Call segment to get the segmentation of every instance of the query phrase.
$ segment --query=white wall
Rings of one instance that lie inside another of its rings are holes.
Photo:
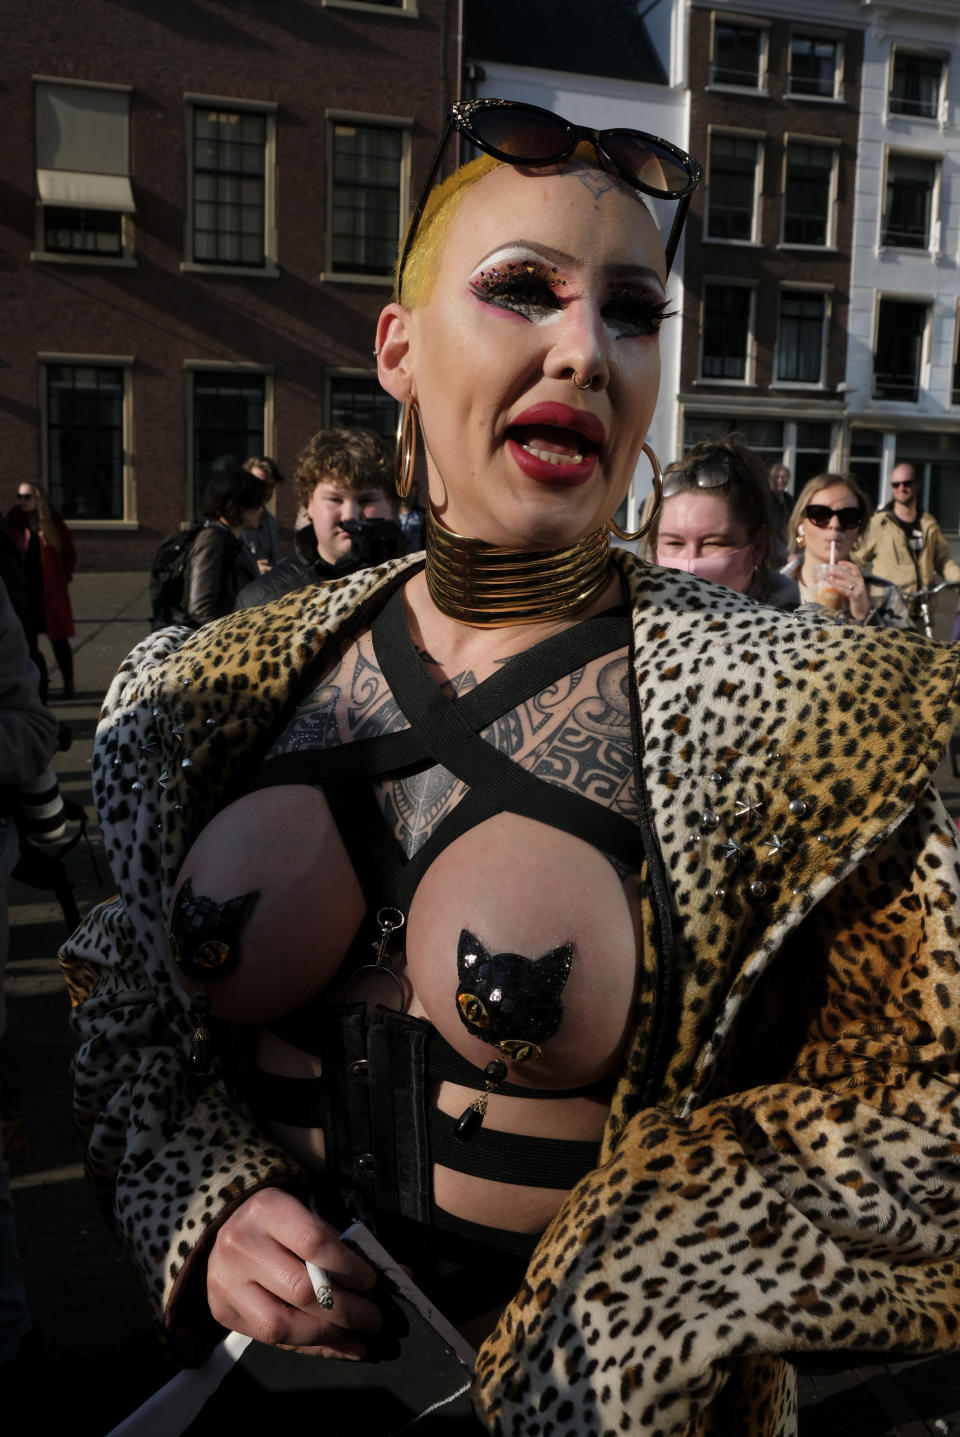
[[[551,71],[483,63],[484,79],[477,87],[477,96],[522,99],[560,114],[573,122],[599,129],[623,126],[649,131],[686,148],[689,125],[688,92],[654,84],[623,81]],[[676,317],[665,322],[661,332],[661,396],[647,439],[664,465],[680,455],[681,436],[678,431],[678,402],[681,334],[683,246],[682,240],[668,284],[670,308],[678,311]],[[636,502],[640,503],[651,487],[649,465],[643,456],[637,469]],[[665,204],[656,216],[666,239],[674,206]],[[633,512],[628,515],[628,528],[636,528]],[[664,68],[669,73],[668,56],[663,56]]]
[[[948,15],[948,8],[868,3],[874,22],[866,32],[851,274],[850,326],[846,377],[848,407],[860,425],[881,417],[905,428],[952,428],[960,424],[960,407],[951,402],[954,350],[960,282],[960,36],[957,10]],[[877,296],[882,295],[930,301],[932,308],[918,403],[904,403],[871,399]],[[940,197],[933,214],[934,240],[931,252],[880,248],[880,228],[884,199],[884,161],[887,148],[941,159]],[[886,114],[892,47],[897,43],[949,52],[946,107],[936,121]],[[895,443],[887,444],[883,480],[887,484]]]

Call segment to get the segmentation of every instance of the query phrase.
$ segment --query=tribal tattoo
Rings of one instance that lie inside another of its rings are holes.
[[[493,747],[538,776],[594,799],[629,817],[635,812],[636,802],[626,654],[591,661],[493,722],[481,735]],[[272,750],[271,756],[308,748],[324,748],[401,731],[408,726],[378,666],[369,635],[362,635],[358,642],[316,686]],[[467,787],[443,766],[433,765],[377,782],[377,794],[387,822],[407,856],[416,852],[463,797]],[[436,659],[421,648],[419,655],[447,697],[460,696],[478,685],[477,675],[468,669],[447,677]],[[523,660],[521,655],[499,660],[498,665]]]

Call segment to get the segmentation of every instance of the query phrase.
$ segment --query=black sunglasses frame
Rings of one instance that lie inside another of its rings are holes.
[[[677,209],[665,247],[666,273],[670,273],[692,195],[703,179],[703,167],[688,154],[669,141],[642,131],[619,127],[601,131],[577,125],[552,112],[525,102],[491,98],[454,102],[447,113],[445,130],[416,208],[409,224],[397,272],[396,293],[398,301],[402,301],[402,281],[411,248],[450,137],[456,131],[482,151],[505,163],[536,168],[557,164],[570,156],[582,140],[591,143],[601,164],[640,192],[656,198],[677,200]],[[513,109],[559,122],[566,132],[566,141],[556,152],[542,158],[523,158],[495,148],[472,132],[473,117],[490,109]],[[687,175],[687,184],[679,190],[662,191],[640,181],[621,165],[604,147],[604,135],[628,134],[647,141],[665,151]]]
[[[833,508],[827,505],[813,503],[806,506],[802,516],[819,529],[828,529],[834,515],[838,518],[840,530],[850,530],[861,527],[864,521],[864,511],[858,506],[844,506],[840,508]]]

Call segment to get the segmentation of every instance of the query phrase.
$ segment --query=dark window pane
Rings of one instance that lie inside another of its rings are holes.
[[[357,273],[390,274],[395,261],[399,235],[403,132],[395,128],[336,123],[333,130],[333,166],[331,204],[332,269]]]
[[[928,309],[927,305],[910,302],[882,299],[879,310],[876,352],[874,358],[874,397],[910,401],[917,401],[921,368],[923,339]]]
[[[333,376],[330,381],[330,424],[334,427],[361,427],[372,431],[392,443],[396,432],[398,408],[396,401],[383,390],[376,379],[359,376]]]
[[[942,82],[943,62],[939,59],[920,56],[897,50],[895,54],[889,105],[891,113],[931,118],[936,118]]]
[[[702,373],[704,378],[736,379],[743,380],[746,375],[752,290],[742,287],[709,285],[705,289]]]
[[[118,256],[122,254],[122,215],[117,212],[68,207],[44,206],[43,213],[45,249],[51,252]]]
[[[890,155],[888,159],[886,192],[882,234],[883,243],[888,245],[921,248],[928,248],[930,239],[931,204],[936,175],[936,162],[931,159],[917,158],[907,155]]]
[[[714,53],[712,77],[714,83],[759,88],[761,81],[762,31],[753,27],[739,26],[717,21],[714,30]]]
[[[758,141],[747,138],[714,134],[711,139],[708,208],[708,235],[713,238],[748,240],[753,239],[756,192],[756,177],[760,148]]]
[[[790,73],[790,93],[831,97],[835,94],[837,51],[836,42],[816,39],[812,37],[795,36],[791,44]]]
[[[786,183],[784,202],[783,238],[788,244],[826,245],[828,236],[834,151],[828,147],[790,141],[787,152]]]
[[[212,473],[218,468],[241,464],[248,456],[264,454],[264,412],[266,389],[266,376],[255,374],[241,374],[231,371],[200,371],[193,375],[193,465],[194,513],[198,513],[203,490]]]
[[[194,111],[193,199],[193,258],[199,262],[262,267],[265,262],[265,192],[267,120],[264,115],[251,112],[214,111],[197,107]]]
[[[825,308],[824,296],[785,291],[781,298],[776,379],[787,382],[817,383],[821,381]]]
[[[47,414],[50,494],[52,501],[66,518],[123,519],[123,369],[110,367],[51,365],[47,367]]]

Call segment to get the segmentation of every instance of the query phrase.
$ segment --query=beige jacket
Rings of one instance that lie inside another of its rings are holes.
[[[952,559],[945,537],[936,519],[926,511],[920,511],[917,522],[922,535],[922,549],[915,555],[911,552],[905,533],[889,510],[881,510],[872,517],[864,539],[854,555],[858,563],[871,569],[876,575],[895,584],[906,593],[933,586],[938,574],[951,581],[960,581],[960,565]]]

